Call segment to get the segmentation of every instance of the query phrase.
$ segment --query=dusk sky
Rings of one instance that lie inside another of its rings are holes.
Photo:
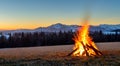
[[[51,24],[60,23],[71,25],[74,24],[80,25],[82,21],[85,16],[85,15],[88,11],[90,15],[90,23],[91,25],[108,24],[120,24],[120,0],[0,0],[0,28],[1,30],[5,29],[9,30],[10,29],[22,29],[20,28],[27,29],[33,29],[39,27],[43,27],[51,25]]]

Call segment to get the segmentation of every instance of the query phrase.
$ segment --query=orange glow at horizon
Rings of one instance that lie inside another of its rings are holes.
[[[0,30],[8,30],[23,29],[34,29],[40,27],[45,27],[49,26],[53,24],[60,23],[68,25],[82,25],[78,23],[83,22],[79,20],[83,20],[79,18],[75,18],[77,19],[55,19],[57,20],[52,19],[44,20],[46,19],[34,20],[29,21],[31,20],[27,21],[29,20],[23,20],[25,21],[19,20],[20,21],[16,20],[15,21],[13,20],[12,20],[8,21],[10,20],[5,21],[1,20],[0,23]],[[92,20],[91,18],[90,24],[92,25],[107,24],[119,24],[119,20],[117,19],[109,19],[111,18],[104,20]]]

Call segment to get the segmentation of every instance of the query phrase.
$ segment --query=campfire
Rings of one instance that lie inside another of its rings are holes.
[[[67,55],[70,56],[98,56],[103,54],[99,51],[99,50],[95,44],[92,40],[92,39],[89,35],[89,25],[86,21],[86,23],[84,23],[82,27],[78,29],[74,36],[73,40],[75,41],[75,46],[74,44],[73,51],[69,54]]]

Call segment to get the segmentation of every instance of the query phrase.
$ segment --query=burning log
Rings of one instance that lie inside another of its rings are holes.
[[[72,52],[67,55],[68,56],[72,56],[70,55],[75,56],[98,56],[103,54],[99,51],[99,50],[95,44],[92,40],[90,36],[89,38],[89,32],[88,28],[89,30],[89,26],[90,25],[86,24],[80,29],[78,29],[78,30],[74,36],[74,38],[73,38],[75,42],[75,45],[73,49],[74,49]]]
[[[87,47],[91,48],[96,54],[97,55],[103,55],[102,52],[101,52],[93,47],[94,46],[88,46],[87,44]]]
[[[86,49],[87,48],[82,41],[81,44],[82,44],[85,51],[86,56],[90,56],[89,55]]]
[[[76,48],[76,49],[72,51],[72,52],[67,55],[67,56],[71,56],[78,48]]]
[[[84,48],[86,50],[84,51],[83,55],[86,54],[86,56],[90,56],[89,53],[87,52],[87,49],[92,49],[96,53],[96,55],[104,55],[102,54],[103,53],[93,47],[93,46],[88,46],[88,45],[85,46],[83,43],[83,42],[80,43],[83,45]],[[75,50],[72,51],[71,53],[69,53],[67,56],[71,56],[78,49],[77,47]],[[86,48],[88,48],[86,49]]]

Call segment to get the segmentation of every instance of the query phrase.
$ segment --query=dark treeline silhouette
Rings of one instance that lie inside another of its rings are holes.
[[[0,43],[0,48],[5,48],[20,47],[27,47],[40,46],[44,46],[59,45],[65,45],[72,44],[75,42],[72,40],[74,33],[72,31],[66,32],[61,32],[61,31],[58,33],[51,33],[39,32],[29,33],[31,32],[27,33],[19,33],[9,34],[9,38],[6,38],[1,32]],[[103,34],[102,31],[97,31],[95,32],[91,32],[90,35],[93,39],[93,41],[98,42],[116,42],[120,41],[120,34],[116,33],[117,34]]]

